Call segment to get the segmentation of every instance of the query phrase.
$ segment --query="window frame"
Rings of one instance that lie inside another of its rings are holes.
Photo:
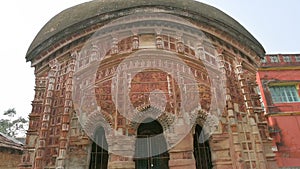
[[[269,89],[273,103],[291,103],[300,102],[300,99],[299,94],[297,88],[295,84],[290,84],[288,85],[273,85],[269,86]]]
[[[287,63],[291,62],[291,57],[289,55],[285,55],[283,56],[283,60],[286,64]]]
[[[264,58],[261,58],[260,62],[263,63],[267,63],[267,61],[266,57],[262,57]]]
[[[274,56],[270,56],[270,62],[273,63],[279,63],[279,61],[280,61],[278,56],[276,55],[272,55]]]
[[[300,62],[300,55],[296,55],[295,57],[295,61],[298,62]]]

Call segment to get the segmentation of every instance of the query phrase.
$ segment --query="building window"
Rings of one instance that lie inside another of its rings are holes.
[[[266,63],[267,62],[265,57],[264,56],[261,60],[261,63]]]
[[[296,62],[300,62],[300,55],[298,55],[296,56],[295,57]]]
[[[297,90],[295,85],[291,85],[289,86],[273,86],[269,87],[271,94],[272,99],[274,103],[291,102],[298,102],[300,101]]]
[[[277,55],[273,56],[270,56],[270,59],[272,63],[278,63],[279,61],[279,59]]]
[[[291,62],[291,60],[290,56],[283,56],[284,63],[285,62]]]

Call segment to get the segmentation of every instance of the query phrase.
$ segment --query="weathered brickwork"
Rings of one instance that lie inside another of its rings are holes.
[[[149,4],[145,4],[130,8],[120,6],[120,9],[106,12],[107,17],[114,21],[118,15],[128,15],[132,12],[150,12],[146,19],[155,21],[156,13],[162,13],[174,15],[193,24],[192,28],[204,32],[207,39],[197,39],[197,35],[182,29],[183,24],[178,26],[178,20],[174,19],[168,15],[160,18],[164,22],[171,23],[162,30],[157,30],[153,21],[146,24],[140,23],[134,30],[129,26],[123,26],[121,30],[112,26],[108,31],[119,30],[110,36],[112,41],[107,50],[99,50],[102,44],[95,40],[86,43],[95,31],[100,30],[105,22],[95,16],[93,24],[78,30],[61,38],[60,33],[54,34],[59,40],[53,41],[51,45],[42,49],[48,42],[40,42],[41,46],[31,49],[26,57],[35,68],[36,84],[24,156],[20,169],[37,168],[54,168],[58,169],[69,168],[88,168],[91,162],[91,156],[93,140],[88,136],[96,130],[95,124],[104,128],[109,149],[127,154],[134,153],[135,139],[118,140],[119,134],[127,136],[136,136],[140,125],[134,121],[141,121],[148,112],[150,118],[156,119],[163,129],[168,144],[175,145],[168,150],[168,167],[174,169],[189,169],[196,168],[196,158],[194,154],[194,137],[197,125],[202,126],[206,125],[213,131],[207,143],[210,147],[212,166],[218,169],[234,168],[238,169],[251,168],[263,169],[272,167],[274,161],[274,157],[271,150],[267,125],[260,103],[260,98],[257,92],[255,79],[256,71],[260,58],[264,53],[261,45],[246,38],[242,40],[230,33],[223,27],[196,20],[197,14],[193,13],[192,7],[177,8],[180,3],[176,1],[174,10],[158,0]],[[178,144],[173,143],[176,138],[181,136],[168,131],[173,124],[175,129],[182,130],[174,125],[174,117],[192,114],[194,119],[191,129]],[[135,161],[131,156],[126,157],[109,152],[108,168],[112,169],[121,168],[135,169]],[[85,94],[80,106],[85,113],[80,112],[76,101],[82,99],[82,95],[74,92],[74,89],[79,89]],[[219,113],[220,117],[214,130],[214,121],[210,119],[210,115]],[[127,110],[128,101],[132,104],[133,112],[123,115]],[[115,38],[131,31],[131,36],[121,39]],[[95,77],[88,76],[93,67],[95,71]],[[226,102],[223,108],[220,100],[223,96]],[[233,21],[222,21],[230,27]],[[95,64],[100,56],[104,56],[99,64]],[[186,84],[194,83],[194,87],[189,89]],[[101,115],[94,111],[101,108]],[[129,56],[138,56],[140,59],[133,59]],[[131,72],[139,69],[143,69],[135,74]],[[78,25],[88,20],[77,21]],[[256,43],[251,48],[248,43]],[[182,105],[192,105],[181,109]],[[132,20],[126,22],[134,22],[138,15]],[[240,31],[244,31],[243,27],[239,25]],[[201,3],[195,3],[202,9]],[[187,2],[196,5],[191,0]],[[188,75],[194,75],[192,80]],[[80,78],[80,84],[75,80]],[[91,101],[95,96],[96,102]],[[147,32],[143,32],[146,26]],[[85,69],[91,65],[91,69]],[[154,95],[152,91],[158,91]],[[176,60],[177,56],[181,61]]]
[[[12,138],[0,132],[0,169],[17,169],[21,161],[23,150],[23,148],[22,143],[21,143],[15,139]]]
[[[9,151],[0,151],[0,169],[17,169],[19,164],[20,164],[21,159],[22,155],[22,153],[18,152],[16,152],[8,150]]]

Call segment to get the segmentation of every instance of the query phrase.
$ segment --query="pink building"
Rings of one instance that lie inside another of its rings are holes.
[[[269,125],[269,131],[274,145],[272,149],[276,155],[277,163],[280,168],[287,168],[300,167],[300,92],[300,54],[274,54],[270,55],[266,55],[257,74],[257,79],[259,86]]]

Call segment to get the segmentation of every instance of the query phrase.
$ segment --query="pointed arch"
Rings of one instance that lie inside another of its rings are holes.
[[[211,156],[211,152],[209,144],[209,140],[205,140],[204,134],[202,132],[203,130],[201,126],[197,124],[196,123],[195,130],[194,139],[193,143],[194,147],[194,155],[196,163],[196,169],[211,169],[213,168]]]
[[[97,127],[94,133],[94,137],[91,150],[90,159],[89,169],[107,169],[108,161],[108,146],[107,141],[105,135],[105,131],[103,127],[102,126],[98,126],[100,127]]]
[[[167,144],[163,134],[163,128],[159,122],[150,118],[146,118],[139,126],[137,130],[137,139],[135,149],[135,168],[138,169],[169,169],[169,163],[168,165],[169,157],[169,153],[165,150],[167,150]]]

